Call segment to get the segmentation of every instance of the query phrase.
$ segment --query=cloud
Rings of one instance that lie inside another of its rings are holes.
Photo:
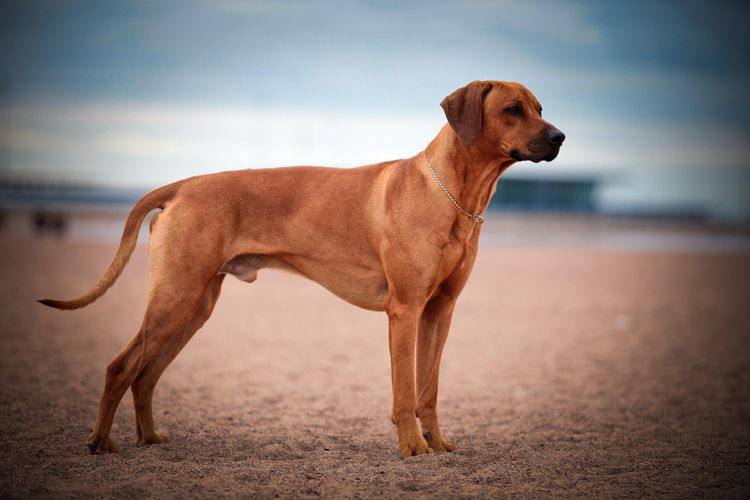
[[[567,141],[565,155],[562,160],[565,165],[588,167],[610,167],[628,169],[636,169],[693,166],[709,168],[713,166],[732,167],[748,167],[748,150],[742,130],[724,125],[708,123],[702,124],[650,124],[637,121],[615,121],[593,116],[586,119],[570,120],[566,122]]]
[[[474,2],[485,9],[485,14],[489,14],[497,20],[497,25],[502,27],[506,32],[524,33],[542,39],[573,44],[589,45],[599,43],[603,37],[601,29],[591,21],[586,4],[579,2],[563,2],[551,0],[486,0]]]
[[[32,105],[5,109],[15,120],[3,146],[11,151],[11,169],[16,171],[24,164],[44,165],[48,177],[67,176],[68,168],[86,172],[85,180],[123,185],[136,183],[155,185],[192,175],[236,168],[306,164],[352,166],[412,155],[427,143],[441,125],[441,118],[395,113],[375,113],[305,109],[267,109],[243,106],[174,105],[107,101],[95,103]]]
[[[156,137],[150,135],[128,132],[113,132],[101,134],[96,140],[94,149],[107,154],[116,154],[150,159],[175,157],[185,150],[185,145],[179,140],[175,138],[165,137]]]

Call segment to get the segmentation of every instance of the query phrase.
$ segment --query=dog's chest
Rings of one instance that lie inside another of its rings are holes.
[[[462,285],[468,277],[471,270],[476,252],[472,247],[464,242],[455,239],[448,242],[443,246],[441,258],[437,269],[436,282],[438,286],[447,282],[451,283],[458,282]]]

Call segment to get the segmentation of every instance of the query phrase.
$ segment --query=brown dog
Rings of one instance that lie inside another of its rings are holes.
[[[232,171],[190,178],[159,188],[140,199],[128,216],[118,251],[101,281],[82,297],[71,301],[41,300],[43,304],[61,309],[81,308],[103,295],[119,276],[135,246],[140,224],[150,210],[161,208],[151,223],[148,299],[144,320],[137,334],[107,368],[105,386],[96,423],[87,445],[92,453],[117,451],[109,435],[116,409],[127,388],[132,387],[139,444],[165,443],[166,438],[155,432],[152,410],[152,394],[160,375],[212,313],[226,273],[252,283],[261,267],[291,270],[316,281],[346,301],[367,309],[385,311],[388,315],[393,394],[392,421],[397,426],[399,451],[404,456],[456,449],[441,435],[436,410],[440,358],[457,298],[465,284],[475,259],[482,218],[501,174],[517,160],[550,161],[556,157],[565,135],[541,118],[541,106],[531,92],[518,83],[475,81],[447,96],[441,104],[449,122],[423,152],[411,158],[350,169],[307,167]]]

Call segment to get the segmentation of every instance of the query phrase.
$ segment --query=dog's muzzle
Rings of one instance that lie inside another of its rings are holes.
[[[511,158],[517,161],[531,161],[537,163],[541,161],[552,161],[557,157],[561,146],[566,137],[564,133],[555,127],[551,127],[545,131],[541,137],[539,136],[529,142],[527,148],[529,152],[526,154],[522,153],[517,149],[511,150],[510,154]]]

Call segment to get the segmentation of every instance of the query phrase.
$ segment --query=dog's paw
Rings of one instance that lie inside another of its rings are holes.
[[[408,457],[425,454],[434,454],[433,449],[429,447],[427,442],[419,433],[413,432],[409,432],[403,434],[399,433],[399,452],[404,457]]]
[[[430,432],[425,432],[423,435],[429,447],[433,449],[433,451],[438,453],[443,452],[451,452],[457,449],[456,445],[443,439],[442,436],[435,436]]]
[[[427,446],[426,443],[418,443],[414,444],[400,445],[399,447],[399,451],[402,457],[406,458],[426,454],[434,454],[433,449]]]
[[[93,436],[88,439],[87,446],[91,454],[117,453],[118,449],[117,445],[109,437],[103,438],[95,436]]]
[[[169,438],[167,435],[154,432],[147,436],[138,439],[137,444],[139,446],[155,444],[161,444],[169,442]]]

